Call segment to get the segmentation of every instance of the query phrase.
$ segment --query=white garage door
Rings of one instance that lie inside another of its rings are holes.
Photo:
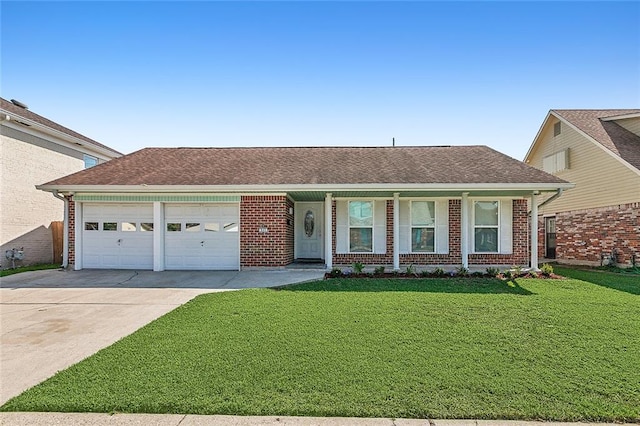
[[[151,204],[84,204],[83,209],[82,254],[83,268],[120,269],[153,269],[153,208]]]
[[[200,204],[198,205],[165,205],[165,268],[176,270],[190,269],[199,270],[239,270],[239,204]]]

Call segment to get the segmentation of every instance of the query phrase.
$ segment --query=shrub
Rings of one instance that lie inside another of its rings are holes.
[[[441,268],[437,267],[439,268],[435,268],[433,272],[433,275],[437,277],[441,277],[445,276],[445,271]]]
[[[430,276],[430,274],[428,270],[424,270],[420,272],[420,276],[424,278],[426,278]]]
[[[490,267],[486,268],[486,274],[492,277],[496,277],[500,272],[498,268],[493,267]]]
[[[551,276],[549,275],[553,274],[553,268],[550,264],[546,263],[542,265],[540,269],[541,269],[541,273],[545,276]]]
[[[524,274],[523,273],[522,267],[518,265],[514,265],[512,268],[513,273],[514,277],[519,277]]]
[[[341,269],[336,267],[333,267],[330,273],[331,277],[341,277],[343,274]]]
[[[415,268],[413,264],[411,264],[407,266],[405,271],[407,275],[414,275],[415,273]]]
[[[465,277],[469,275],[469,270],[463,266],[461,266],[456,269],[455,274],[459,276]]]
[[[383,275],[385,271],[385,267],[383,266],[377,266],[376,268],[375,266],[374,273],[376,275]]]
[[[352,266],[354,274],[358,274],[362,273],[365,267],[365,266],[363,263],[359,262],[355,262]]]

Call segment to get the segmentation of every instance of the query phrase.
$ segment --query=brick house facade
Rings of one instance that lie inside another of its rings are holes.
[[[42,190],[54,190],[65,195],[68,208],[68,259],[75,269],[94,268],[151,269],[215,269],[282,268],[295,262],[313,262],[327,268],[351,265],[356,262],[395,270],[409,266],[483,269],[489,266],[537,266],[537,248],[531,251],[532,233],[537,234],[537,222],[529,223],[529,209],[536,207],[539,193],[572,187],[569,183],[535,170],[485,147],[413,147],[406,148],[169,149],[143,150],[104,165],[41,186]],[[329,170],[309,176],[305,167],[293,167],[295,155],[314,158]],[[148,174],[131,181],[131,171],[143,165],[149,170],[166,168],[156,178]],[[485,164],[495,164],[495,170],[488,174],[483,166],[472,169],[463,158],[485,158]],[[354,158],[369,158],[368,162],[350,164],[355,170],[344,175],[342,161],[355,153]],[[188,174],[172,172],[188,168],[179,164],[183,158],[194,172]],[[447,183],[451,176],[463,176],[468,181]],[[367,171],[374,183],[357,181]],[[435,175],[413,177],[411,173],[424,173],[425,168]],[[392,184],[384,183],[390,176],[399,181]],[[413,172],[407,158],[416,160]],[[495,181],[485,183],[487,174]]]

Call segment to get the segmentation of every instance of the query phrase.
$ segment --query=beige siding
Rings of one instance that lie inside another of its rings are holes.
[[[640,136],[640,117],[636,118],[632,118],[620,120],[616,120],[615,122],[626,129],[635,134]]]
[[[546,126],[541,133],[535,148],[531,153],[529,159],[529,164],[542,170],[543,158],[563,149],[569,149],[569,169],[554,173],[559,177],[575,184],[575,188],[565,191],[561,197],[540,209],[540,214],[550,214],[557,212],[577,210],[636,202],[640,201],[640,175],[635,173],[607,152],[563,122],[561,135],[553,137],[553,126],[556,119],[552,116]]]
[[[1,262],[3,268],[8,265],[3,253],[7,249],[24,247],[25,255],[24,264],[49,262],[53,261],[51,229],[49,229],[51,222],[63,220],[63,202],[55,198],[52,194],[37,190],[35,186],[83,169],[84,165],[82,160],[41,147],[2,135],[0,139],[0,163],[1,175],[0,198],[0,236]]]

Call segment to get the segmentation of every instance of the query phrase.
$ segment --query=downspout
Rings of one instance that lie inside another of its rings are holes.
[[[64,218],[63,251],[63,255],[62,268],[68,268],[68,243],[69,221],[69,202],[68,198],[60,195],[57,190],[53,190],[53,196],[64,201]]]

